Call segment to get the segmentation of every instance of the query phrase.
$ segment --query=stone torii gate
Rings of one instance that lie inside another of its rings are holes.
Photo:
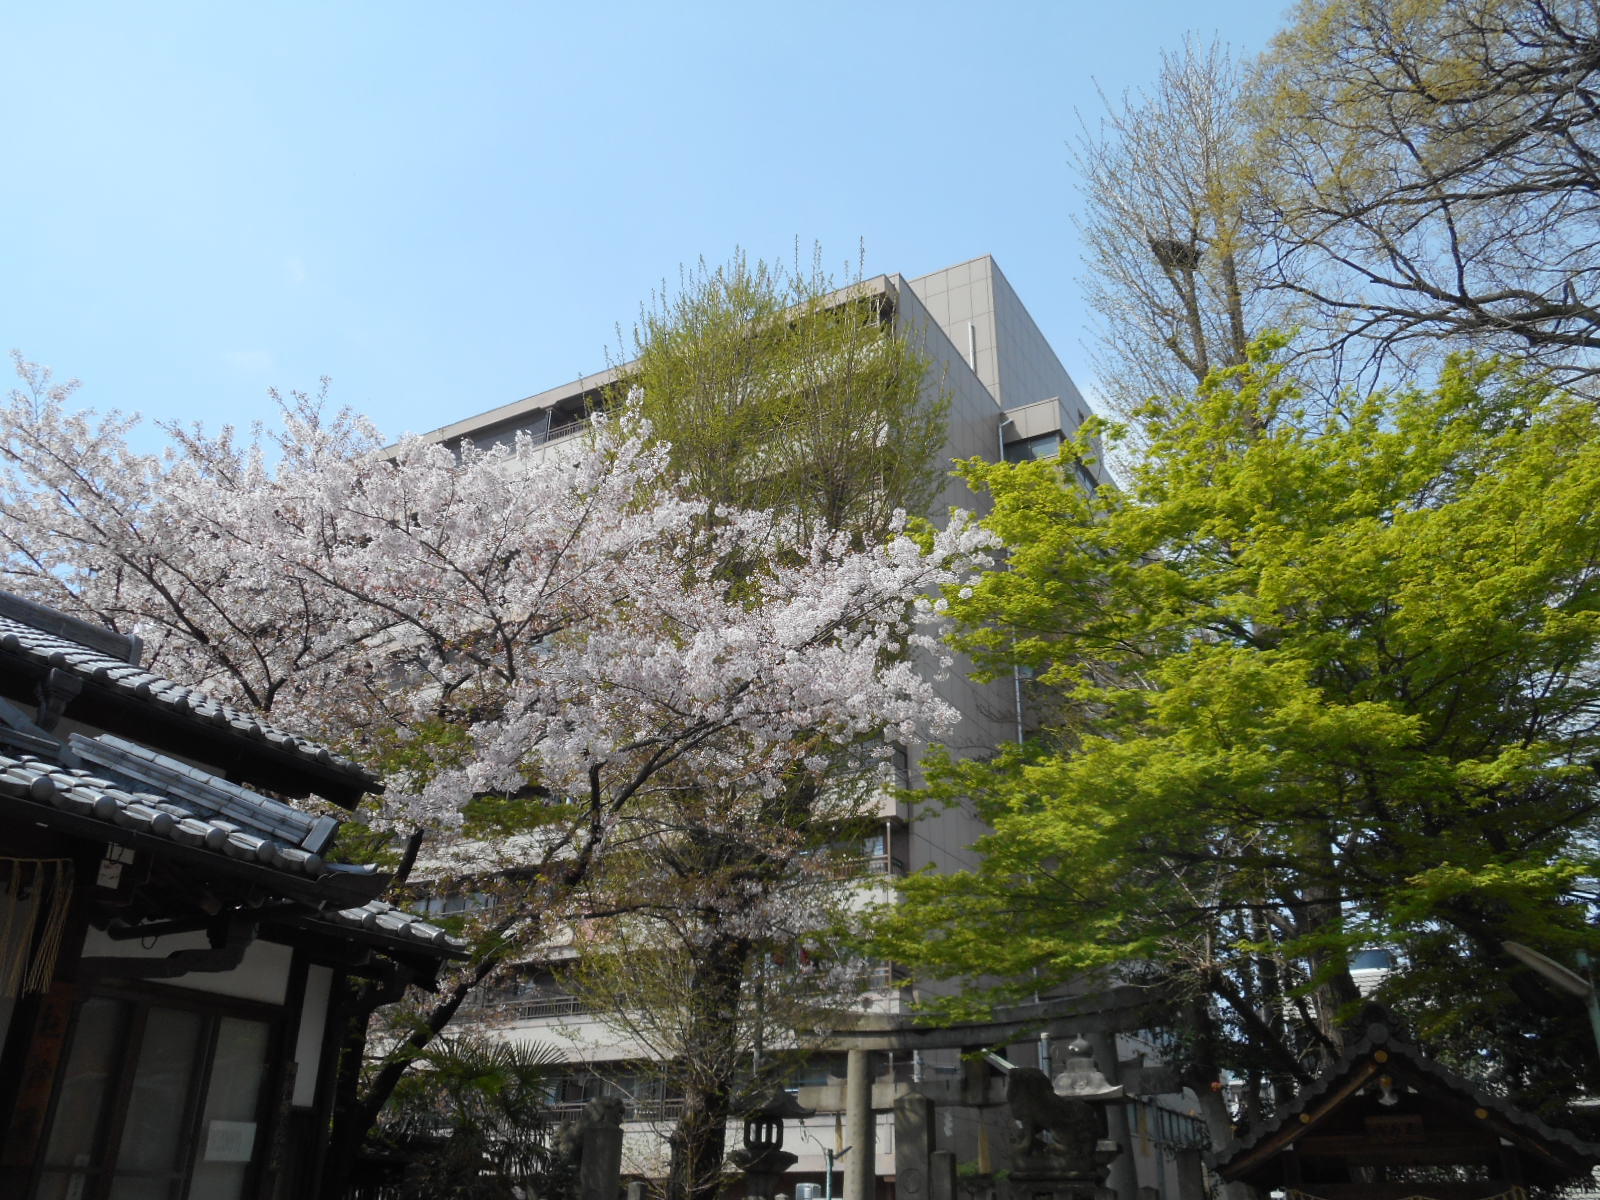
[[[845,1135],[853,1153],[844,1160],[844,1200],[873,1200],[876,1189],[869,1053],[875,1051],[971,1050],[998,1047],[1047,1035],[1053,1038],[1084,1037],[1092,1048],[1097,1067],[1114,1083],[1119,1077],[1114,1035],[1148,1027],[1149,996],[1146,989],[1125,985],[1077,996],[1054,998],[1001,1010],[989,1021],[937,1027],[915,1023],[912,1017],[865,1013],[822,1036],[814,1045],[821,1050],[846,1052]],[[906,1169],[917,1171],[928,1184],[918,1195],[901,1185],[901,1200],[943,1200],[938,1176],[953,1169],[953,1160],[939,1171],[931,1144],[933,1102],[926,1097],[910,1096],[896,1102],[896,1179]],[[1125,1153],[1113,1163],[1108,1184],[1117,1195],[1133,1197],[1135,1185],[1131,1160]],[[1109,1111],[1110,1137],[1126,1148],[1131,1140],[1124,1111],[1116,1105]],[[1133,1086],[1134,1092],[1179,1091],[1174,1073],[1158,1067],[1151,1074],[1161,1078],[1162,1087]],[[1195,1150],[1192,1175],[1199,1177],[1199,1152]]]

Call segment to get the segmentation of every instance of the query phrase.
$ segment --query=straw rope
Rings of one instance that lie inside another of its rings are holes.
[[[0,858],[0,961],[0,996],[11,997],[47,991],[52,980],[72,894],[73,867],[70,859]]]

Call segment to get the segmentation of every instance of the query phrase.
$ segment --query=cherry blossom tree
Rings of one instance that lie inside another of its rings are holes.
[[[300,394],[286,399],[281,429],[240,434],[170,427],[161,453],[133,449],[134,419],[73,411],[73,389],[19,358],[21,385],[0,408],[0,586],[144,638],[154,668],[393,766],[380,820],[450,830],[479,818],[497,837],[461,837],[454,850],[461,873],[511,878],[468,968],[431,1000],[410,1035],[357,1096],[348,1064],[334,1156],[349,1157],[408,1065],[455,1016],[464,998],[513,954],[581,916],[580,887],[608,854],[637,852],[692,805],[712,833],[762,822],[763,807],[824,795],[842,756],[868,771],[888,744],[936,733],[954,717],[904,651],[935,644],[939,589],[960,579],[989,537],[964,521],[913,539],[899,528],[865,545],[843,534],[797,538],[783,515],[714,507],[674,485],[664,448],[624,417],[603,423],[581,451],[554,456],[526,440],[490,448],[446,447],[411,437],[389,448],[368,422]]]

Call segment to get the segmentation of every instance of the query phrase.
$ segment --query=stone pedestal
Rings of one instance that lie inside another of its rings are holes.
[[[578,1200],[617,1200],[621,1187],[622,1120],[623,1110],[621,1102],[614,1098],[591,1100],[579,1116],[564,1126],[559,1135],[559,1143],[568,1157],[576,1162]]]
[[[729,1159],[744,1172],[746,1181],[746,1197],[750,1200],[773,1200],[780,1179],[798,1160],[795,1154],[779,1149],[772,1149],[754,1152],[744,1149],[733,1151]]]
[[[931,1200],[931,1157],[934,1139],[934,1106],[932,1100],[923,1095],[913,1093],[897,1098],[894,1103],[894,1132],[895,1187],[897,1200]]]
[[[1041,1070],[1015,1067],[1007,1077],[1007,1102],[1015,1125],[1012,1140],[1013,1163],[1005,1190],[1005,1200],[1116,1200],[1119,1191],[1106,1185],[1111,1164],[1120,1154],[1120,1143],[1107,1137],[1106,1099],[1120,1098],[1121,1089],[1108,1085],[1086,1055],[1087,1046],[1075,1041],[1067,1068],[1053,1083]]]
[[[1082,1146],[1078,1153],[1063,1153],[1057,1149],[1037,1147],[1014,1163],[1005,1187],[1005,1200],[1117,1200],[1119,1192],[1108,1184],[1109,1163],[1120,1153],[1117,1142],[1102,1138]]]
[[[1094,1180],[1073,1180],[1013,1170],[1006,1184],[1007,1200],[1117,1200],[1116,1192]]]

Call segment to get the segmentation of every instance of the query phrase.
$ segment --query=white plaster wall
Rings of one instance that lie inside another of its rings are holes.
[[[315,1103],[321,1052],[333,979],[333,970],[324,966],[313,965],[308,968],[305,989],[305,998],[293,1056],[297,1066],[292,1104],[299,1107],[309,1107]]]
[[[279,1005],[284,1003],[292,955],[290,947],[258,939],[247,946],[242,962],[236,969],[223,972],[193,972],[157,981],[165,985]],[[102,931],[91,928],[84,940],[82,955],[95,957],[162,958],[177,950],[207,949],[209,944],[203,932],[169,935],[149,942],[113,940]]]

